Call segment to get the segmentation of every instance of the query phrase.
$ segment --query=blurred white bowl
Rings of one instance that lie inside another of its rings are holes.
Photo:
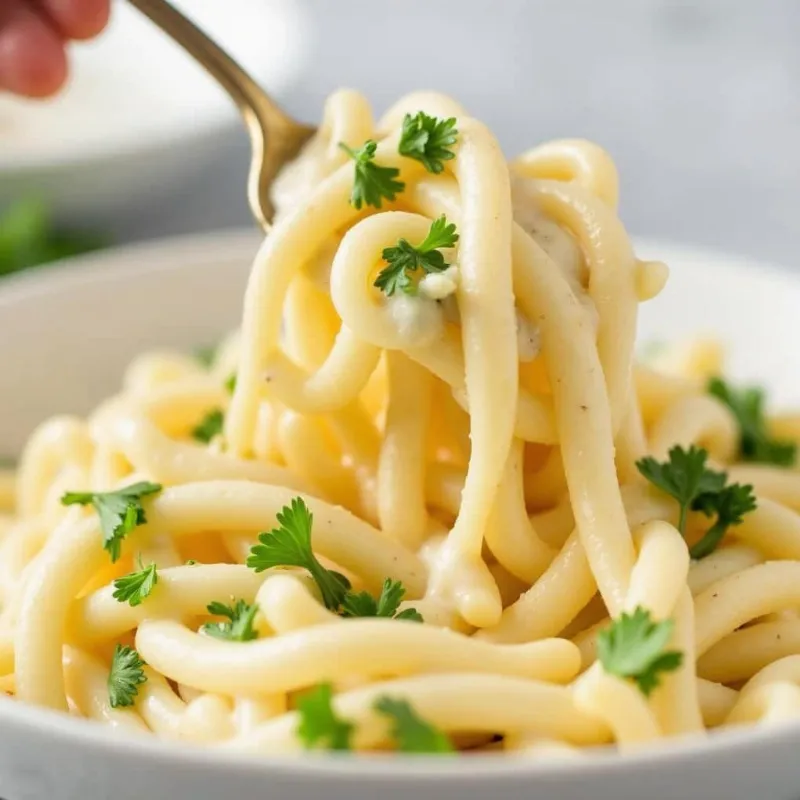
[[[180,184],[204,165],[239,125],[234,107],[212,79],[157,28],[123,0],[116,0],[109,29],[97,40],[72,47],[72,77],[66,90],[53,101],[28,101],[0,95],[0,207],[21,196],[36,194],[50,203],[59,222],[95,227],[168,194],[176,194]],[[289,89],[304,58],[307,28],[302,12],[293,0],[176,0],[176,4],[200,24],[277,98]]]
[[[313,797],[328,800],[487,800],[789,800],[798,796],[800,783],[800,726],[797,722],[686,738],[619,757],[604,749],[578,759],[541,763],[507,755],[454,759],[364,758],[236,759],[217,751],[139,737],[127,737],[101,725],[23,705],[0,695],[0,798],[78,800],[221,800],[306,800]],[[238,323],[247,273],[259,241],[252,233],[229,232],[133,246],[77,259],[69,266],[36,270],[0,281],[0,342],[13,344],[0,348],[0,455],[16,453],[33,426],[54,412],[82,413],[117,389],[126,363],[142,349],[164,346],[186,348],[213,341]],[[800,276],[746,260],[652,242],[637,245],[637,254],[663,258],[674,270],[666,292],[641,310],[643,339],[674,339],[713,331],[732,349],[734,375],[764,382],[786,403],[800,403],[800,350],[796,347],[800,301]]]

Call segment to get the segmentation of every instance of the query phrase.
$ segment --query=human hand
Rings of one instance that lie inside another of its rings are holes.
[[[67,41],[92,38],[104,28],[108,20],[111,0],[0,0],[0,89],[34,97],[46,97],[58,91],[66,80],[68,69],[65,46]]]

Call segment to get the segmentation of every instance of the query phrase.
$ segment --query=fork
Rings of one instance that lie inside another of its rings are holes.
[[[269,189],[280,169],[295,156],[316,130],[295,120],[280,108],[277,104],[239,64],[198,27],[166,0],[129,0],[130,3],[166,33],[214,77],[238,108],[250,138],[252,152],[247,191],[249,205],[256,221],[268,231],[275,213],[269,194]]]

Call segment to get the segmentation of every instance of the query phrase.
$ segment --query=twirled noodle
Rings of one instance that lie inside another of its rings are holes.
[[[800,478],[796,471],[739,460],[744,441],[738,415],[705,389],[722,368],[719,344],[704,340],[681,343],[636,366],[633,356],[638,305],[659,295],[668,275],[665,264],[637,259],[617,215],[619,184],[612,160],[599,146],[574,139],[545,143],[507,164],[489,130],[448,98],[427,91],[408,95],[376,122],[366,99],[349,89],[329,98],[318,134],[275,185],[276,222],[256,256],[244,303],[242,326],[219,344],[209,366],[188,354],[165,350],[143,354],[125,371],[121,390],[84,420],[62,415],[35,430],[16,469],[0,468],[0,689],[25,701],[96,719],[118,730],[255,753],[293,752],[309,744],[300,728],[301,696],[317,684],[329,685],[333,710],[351,724],[354,750],[386,749],[394,742],[377,700],[404,701],[460,748],[504,749],[532,759],[578,758],[583,748],[611,743],[623,749],[732,724],[772,722],[800,716]],[[674,447],[702,447],[730,481],[755,486],[757,507],[730,528],[717,549],[698,562],[688,549],[710,524],[694,505],[685,521],[676,500],[649,484],[638,466],[646,455],[663,461]],[[680,656],[652,687],[610,663],[601,638],[642,612]],[[455,139],[436,165],[408,155],[408,130],[430,123],[454,117]],[[405,186],[381,197],[354,205],[354,180],[379,180],[392,169]],[[121,708],[109,691],[121,653],[141,660]],[[407,257],[409,290],[380,288],[394,251]],[[277,558],[275,548],[300,500],[313,517]],[[798,416],[786,414],[766,423],[766,432],[800,441]],[[437,227],[458,234],[432,255],[421,246]],[[158,484],[128,507],[119,495],[140,481]],[[84,510],[62,504],[66,491],[89,492]],[[123,502],[118,520],[107,498]],[[113,561],[118,522],[125,529]],[[318,561],[309,562],[305,534]]]

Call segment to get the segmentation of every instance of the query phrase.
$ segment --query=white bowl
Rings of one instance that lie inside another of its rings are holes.
[[[233,104],[206,72],[150,22],[124,0],[115,0],[111,23],[99,39],[72,47],[72,76],[67,89],[52,101],[28,101],[0,94],[0,206],[27,193],[36,193],[51,203],[60,222],[97,226],[154,201],[154,194],[176,194],[186,178],[202,169],[222,144],[229,140],[239,124]],[[299,72],[306,50],[307,25],[300,6],[293,0],[177,0],[179,5],[220,43],[276,97],[284,95]]]
[[[312,796],[332,800],[406,800],[416,798],[482,800],[792,800],[800,795],[800,726],[728,732],[647,749],[622,758],[605,752],[571,762],[532,765],[519,758],[489,756],[455,759],[332,758],[319,756],[286,761],[237,759],[160,741],[117,737],[104,726],[0,699],[0,797],[16,800],[56,797],[60,800],[221,800],[306,800]],[[17,451],[29,431],[43,416],[61,411],[83,412],[116,388],[126,362],[139,350],[163,344],[187,348],[213,340],[237,322],[243,285],[258,241],[250,233],[225,233],[126,248],[76,260],[71,266],[33,271],[0,282],[0,453]],[[673,339],[714,331],[731,345],[733,370],[738,376],[766,382],[786,402],[800,402],[800,348],[795,347],[800,301],[800,277],[771,267],[681,247],[640,242],[639,255],[660,256],[674,267],[670,286],[660,298],[642,307],[643,339]]]

